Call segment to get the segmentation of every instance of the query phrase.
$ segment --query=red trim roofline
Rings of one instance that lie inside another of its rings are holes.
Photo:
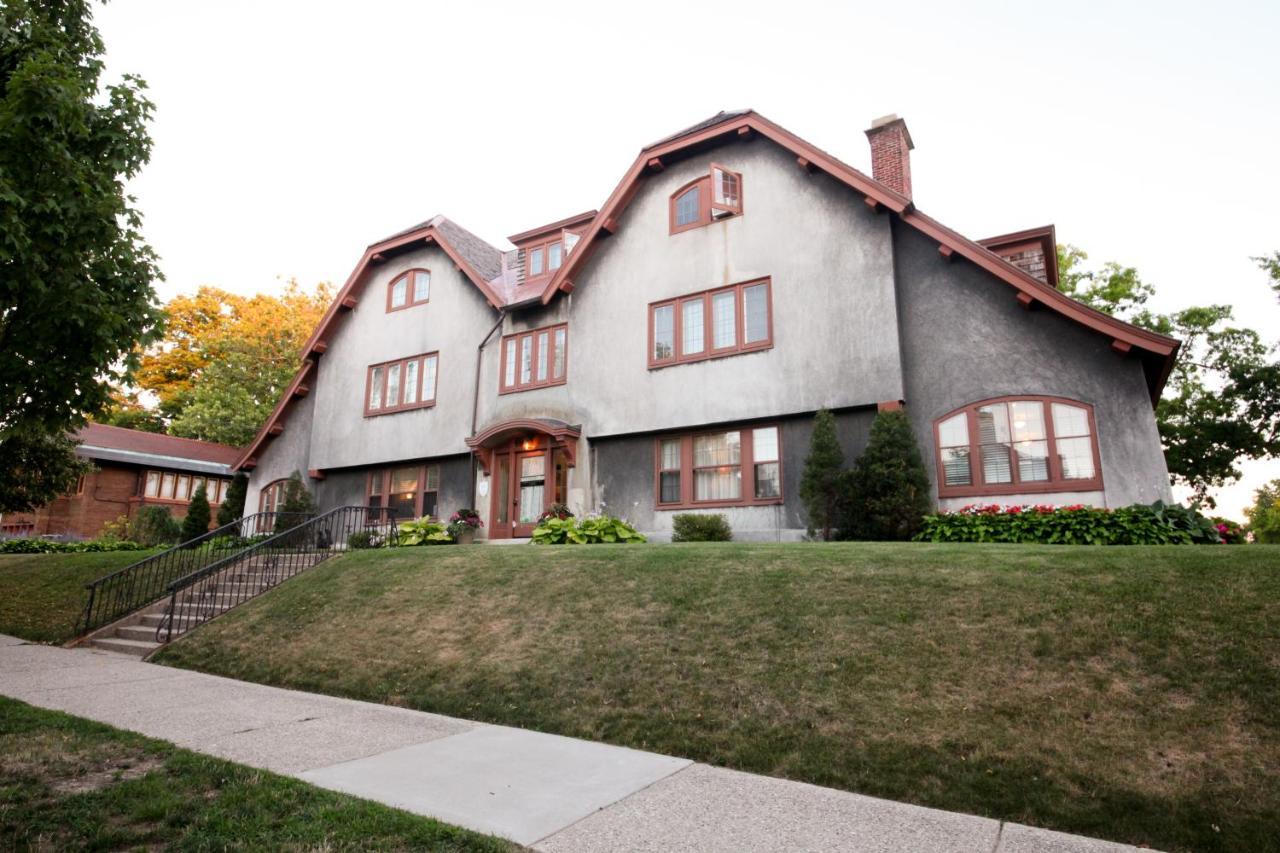
[[[586,224],[597,215],[598,210],[591,210],[552,223],[512,235],[507,238],[513,245],[566,228],[576,225]]]
[[[1044,226],[977,240],[979,245],[1003,257],[1001,253],[1011,247],[1026,243],[1038,243],[1045,257],[1045,266],[1048,283],[1056,289],[1059,285],[1059,274],[1056,247],[1056,231],[1054,225]]]
[[[643,149],[606,202],[578,246],[544,288],[540,300],[547,305],[559,291],[573,289],[572,277],[594,250],[598,238],[616,231],[621,213],[635,196],[651,162],[713,139],[734,134],[741,139],[757,133],[797,155],[806,171],[821,170],[862,194],[870,206],[898,214],[903,221],[939,243],[947,256],[958,254],[1015,288],[1026,306],[1040,304],[1117,341],[1141,349],[1164,360],[1159,376],[1151,386],[1152,402],[1157,401],[1180,346],[1180,341],[1142,329],[1079,303],[1028,274],[987,249],[920,212],[910,200],[750,110],[695,132]]]

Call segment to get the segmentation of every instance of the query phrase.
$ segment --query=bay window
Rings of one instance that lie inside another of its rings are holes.
[[[1080,402],[1049,397],[999,398],[972,404],[941,418],[935,424],[939,496],[972,496],[1048,492],[1092,491],[1102,489],[1099,460],[1092,407]]]
[[[771,426],[712,431],[658,438],[656,446],[656,500],[658,508],[684,508],[702,506],[758,505],[780,503],[782,498],[779,427]]]
[[[395,361],[370,366],[366,374],[365,416],[387,414],[434,405],[437,385],[438,353],[429,353]]]
[[[506,393],[562,384],[566,381],[567,367],[567,323],[504,336],[502,341],[499,392]]]
[[[772,346],[771,281],[765,279],[711,290],[650,305],[648,362],[651,368],[768,348]]]

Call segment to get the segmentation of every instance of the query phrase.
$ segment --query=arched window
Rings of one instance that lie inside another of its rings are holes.
[[[259,512],[274,512],[283,509],[287,487],[289,480],[285,478],[274,481],[262,488],[259,497]]]
[[[670,198],[670,233],[672,234],[709,224],[714,220],[742,214],[742,175],[717,164],[712,163],[709,173],[679,188]]]
[[[935,421],[934,427],[939,493],[940,497],[959,497],[1054,492],[1097,491],[1103,486],[1092,406],[1081,402],[1057,397],[1029,396],[999,398],[972,403]]]
[[[387,299],[387,311],[400,310],[411,306],[428,302],[430,297],[431,275],[429,270],[423,269],[413,269],[400,274],[388,284]]]

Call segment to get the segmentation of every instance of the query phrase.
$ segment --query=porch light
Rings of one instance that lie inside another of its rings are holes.
[[[522,445],[522,449],[526,451],[536,449],[537,445],[537,440],[534,438],[528,438],[523,441]]]

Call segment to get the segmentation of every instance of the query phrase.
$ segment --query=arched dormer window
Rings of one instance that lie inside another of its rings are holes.
[[[679,188],[670,198],[670,233],[674,234],[709,224],[714,220],[741,214],[743,209],[742,202],[742,175],[717,164],[712,163],[708,175],[702,176]]]
[[[401,274],[389,283],[387,293],[387,312],[403,309],[428,302],[430,297],[431,275],[429,270],[423,269],[412,269]]]
[[[934,421],[939,497],[969,497],[1036,493],[1095,491],[1103,487],[1093,408],[1086,403],[1062,398],[1042,396],[1022,396],[991,399],[970,404]]]

